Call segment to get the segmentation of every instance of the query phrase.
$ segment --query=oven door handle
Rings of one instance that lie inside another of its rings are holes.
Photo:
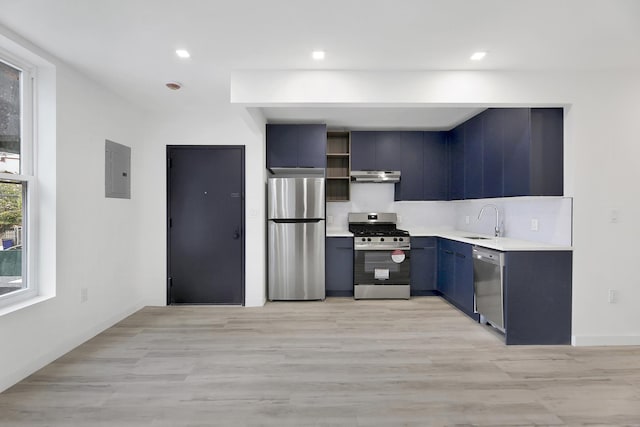
[[[370,247],[366,248],[354,248],[355,251],[391,251],[398,250],[409,251],[412,249],[410,248],[406,248],[402,247],[398,248],[373,248]]]

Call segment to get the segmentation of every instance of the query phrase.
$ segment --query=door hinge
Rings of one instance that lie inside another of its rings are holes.
[[[172,218],[169,218],[169,226],[171,229],[172,225]]]
[[[168,286],[171,288],[173,284],[172,281],[172,277],[169,277],[168,280]]]
[[[172,168],[172,158],[169,157],[168,160],[168,168]]]

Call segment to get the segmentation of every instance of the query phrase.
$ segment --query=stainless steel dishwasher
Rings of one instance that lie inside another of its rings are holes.
[[[481,321],[487,321],[495,327],[504,332],[504,305],[503,290],[504,253],[490,249],[474,246],[473,251],[474,295],[475,312],[481,314]]]

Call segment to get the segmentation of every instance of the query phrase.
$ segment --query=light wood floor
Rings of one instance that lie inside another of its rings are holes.
[[[438,297],[426,297],[403,301],[357,301],[334,298],[325,302],[271,303],[262,308],[208,307],[146,307],[0,395],[0,426],[311,426],[570,425],[640,425],[640,348],[632,347],[573,348],[569,346],[537,347],[506,347],[494,333],[467,318]]]

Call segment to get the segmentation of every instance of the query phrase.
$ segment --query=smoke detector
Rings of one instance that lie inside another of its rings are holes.
[[[178,90],[182,88],[182,84],[178,82],[172,81],[174,82],[168,82],[165,84],[167,88],[171,89],[172,90]]]

